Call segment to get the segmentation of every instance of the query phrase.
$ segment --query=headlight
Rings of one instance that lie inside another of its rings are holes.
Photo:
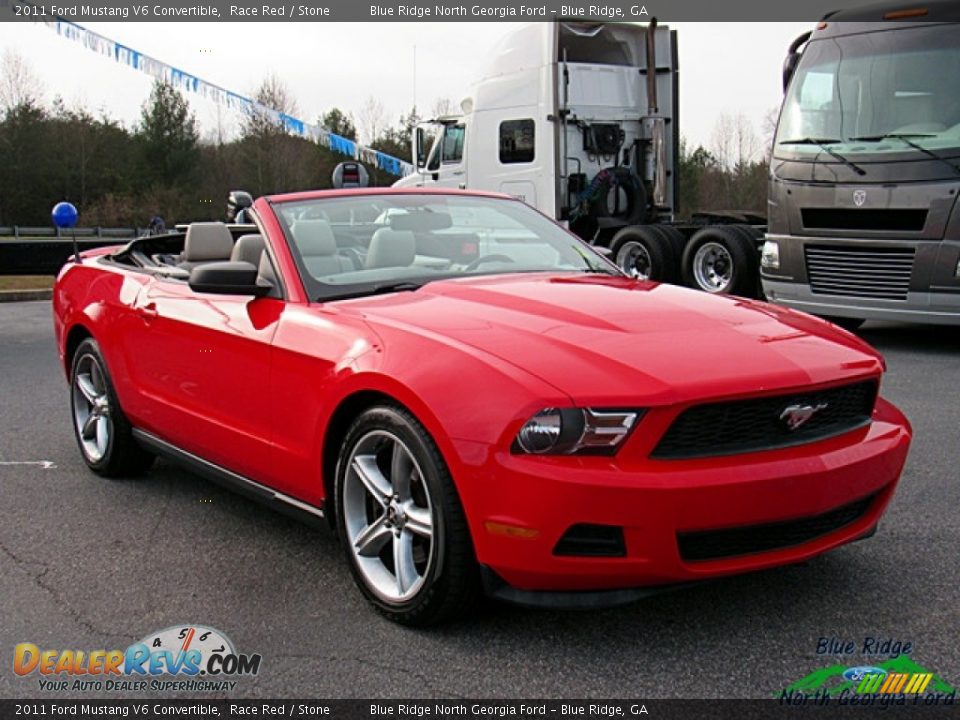
[[[777,241],[770,240],[766,240],[762,248],[761,266],[763,269],[778,270],[780,266],[779,246]]]
[[[539,412],[523,425],[516,438],[513,451],[530,454],[572,454],[580,452],[599,454],[612,454],[628,435],[643,411],[639,410],[624,411],[570,408],[563,409],[548,408]]]

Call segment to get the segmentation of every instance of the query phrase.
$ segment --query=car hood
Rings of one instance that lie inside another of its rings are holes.
[[[517,274],[430,282],[415,292],[403,292],[342,302],[342,310],[359,313],[374,327],[393,328],[482,351],[529,372],[583,404],[641,402],[650,406],[800,387],[880,374],[883,366],[879,354],[855,336],[810,316],[755,301],[706,294],[674,286],[601,275]]]

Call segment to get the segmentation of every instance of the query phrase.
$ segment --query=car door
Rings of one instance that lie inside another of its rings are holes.
[[[135,300],[135,313],[141,318],[137,334],[128,340],[135,349],[137,381],[147,415],[141,419],[144,429],[177,447],[252,479],[268,477],[272,456],[271,343],[285,302],[279,299],[194,292],[185,282],[156,276]]]

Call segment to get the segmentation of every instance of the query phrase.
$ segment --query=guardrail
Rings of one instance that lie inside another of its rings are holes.
[[[48,227],[0,226],[0,275],[55,275],[73,253],[73,240],[74,236],[81,251],[108,245],[121,244],[125,241],[148,233],[147,228],[78,228],[68,231],[62,231],[56,228]]]

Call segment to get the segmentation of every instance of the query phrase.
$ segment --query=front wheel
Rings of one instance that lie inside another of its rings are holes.
[[[403,409],[386,406],[366,410],[352,425],[342,446],[337,467],[335,492],[339,535],[355,580],[366,598],[387,618],[404,624],[422,626],[443,621],[469,610],[479,594],[479,574],[465,516],[448,470],[433,440],[415,417]]]

